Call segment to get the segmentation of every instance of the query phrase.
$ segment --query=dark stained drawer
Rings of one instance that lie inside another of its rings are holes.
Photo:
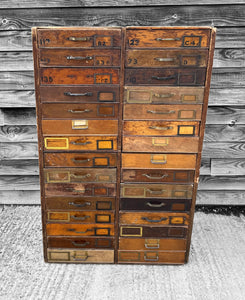
[[[113,248],[115,243],[114,239],[110,238],[98,238],[88,237],[84,238],[64,237],[48,237],[47,240],[47,247],[50,248],[98,248],[102,249]]]

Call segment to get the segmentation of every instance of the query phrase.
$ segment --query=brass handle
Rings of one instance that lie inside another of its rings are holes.
[[[145,248],[150,249],[159,249],[160,247],[160,240],[158,239],[154,240],[156,239],[151,240],[153,239],[145,239]]]
[[[67,96],[91,96],[94,94],[90,92],[84,93],[78,93],[64,92],[64,95]]]
[[[147,217],[142,217],[141,219],[146,221],[149,222],[154,223],[158,223],[166,220],[169,219],[165,217],[159,218],[161,219],[155,220],[150,219]]]
[[[154,157],[152,154],[150,162],[153,164],[166,164],[167,162],[167,156],[165,155],[163,155],[163,159],[155,159],[154,161]]]
[[[155,244],[150,245],[152,244],[149,245],[145,243],[145,248],[150,249],[159,249],[160,245],[159,244],[153,245]]]
[[[75,163],[85,163],[90,161],[90,159],[85,159],[81,160],[74,158],[70,159]]]
[[[81,142],[76,141],[72,141],[71,144],[76,145],[83,145],[92,144],[92,142],[91,141]]]
[[[66,56],[66,59],[69,60],[91,60],[94,58],[92,56],[88,56],[84,57],[79,56],[75,57],[71,56]]]
[[[90,244],[90,242],[78,243],[74,241],[72,241],[72,244],[75,246],[80,247],[84,247]]]
[[[151,207],[156,207],[157,208],[165,206],[167,204],[160,202],[162,203],[154,203],[148,202],[145,204]]]
[[[90,37],[68,37],[67,40],[72,41],[76,41],[74,42],[79,41],[88,41],[92,38]]]
[[[151,126],[147,127],[150,129],[163,130],[170,130],[174,128],[171,126],[167,126],[163,127],[159,126]]]
[[[152,194],[159,195],[163,193],[164,192],[165,192],[167,191],[162,189],[160,190],[156,190],[146,189],[146,191]]]
[[[144,260],[147,261],[158,261],[159,259],[159,257],[157,253],[156,258],[148,258],[146,254],[144,254]]]
[[[153,59],[156,60],[160,62],[170,62],[175,60],[175,58],[165,58],[157,57]]]
[[[75,220],[81,220],[82,221],[90,218],[90,216],[76,217],[78,216],[71,216],[71,218],[73,218]]]
[[[84,234],[90,231],[94,231],[94,228],[90,229],[86,229],[85,231],[76,231],[75,229],[71,228],[69,229],[68,230],[68,231],[78,233]]]
[[[75,192],[83,194],[86,192],[86,189],[81,190],[77,190],[73,188],[69,188],[65,189],[68,190],[72,192]]]
[[[69,176],[80,179],[87,178],[88,178],[92,175],[88,173],[89,174],[81,175],[72,174]]]
[[[75,110],[69,109],[68,112],[75,113],[84,113],[91,112],[93,111],[89,109],[79,110]]]
[[[172,114],[176,112],[173,110],[165,111],[161,111],[147,110],[147,113],[156,114]]]
[[[154,40],[159,41],[178,41],[181,39],[179,38],[157,38]]]
[[[176,76],[176,74],[173,75],[165,77],[153,76],[152,75],[152,79],[161,80],[165,80],[174,79]]]
[[[174,96],[176,94],[167,93],[169,94],[159,94],[156,93],[152,95],[158,98],[169,98]]]
[[[84,255],[84,258],[80,258],[82,257],[78,258],[74,255],[73,257],[72,255],[73,260],[78,261],[86,261],[88,258],[89,257],[87,253],[85,257]]]
[[[81,207],[90,206],[91,204],[91,202],[79,203],[69,202],[69,206],[70,205],[77,207]]]
[[[162,179],[168,177],[168,174],[164,174],[161,176],[153,176],[146,174],[142,174],[142,176],[144,176],[148,178],[149,179]]]

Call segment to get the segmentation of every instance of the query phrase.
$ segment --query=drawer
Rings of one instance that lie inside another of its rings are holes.
[[[64,237],[47,237],[47,247],[50,248],[100,248],[105,249],[114,247],[115,243],[114,239],[110,238],[100,238],[88,237],[84,238]]]
[[[44,186],[46,196],[68,196],[75,195],[81,197],[87,196],[106,197],[114,197],[116,194],[116,184],[104,183],[105,184],[93,183],[46,183]]]
[[[126,48],[164,48],[181,47],[185,48],[189,47],[193,48],[208,47],[210,39],[210,29],[206,28],[200,29],[191,28],[183,29],[159,28],[154,27],[150,28],[149,27],[144,29],[139,27],[134,29],[127,29],[126,34]]]
[[[160,182],[165,183],[163,182],[174,183],[193,183],[194,179],[194,172],[196,171],[184,170],[179,170],[181,171],[175,170],[164,169],[160,168],[162,169],[147,170],[143,169],[122,169],[121,183],[122,182],[147,182],[151,183],[156,182]]]
[[[175,225],[175,226],[179,225],[183,226],[184,225],[189,225],[189,215],[185,213],[181,213],[151,212],[120,212],[119,215],[119,221],[121,225],[132,225],[130,224],[137,225]]]
[[[177,252],[171,251],[167,252],[167,251],[127,251],[119,250],[118,253],[118,262],[121,263],[134,263],[155,264],[184,264],[185,262],[185,251],[175,251]]]
[[[47,209],[68,210],[81,210],[86,211],[95,210],[99,211],[104,210],[114,210],[115,208],[115,198],[113,197],[84,197],[82,198],[78,196],[79,197],[69,196],[71,197],[65,196],[56,196],[52,197],[46,197],[45,200],[45,204]]]
[[[37,35],[39,48],[52,47],[57,47],[82,48],[89,47],[98,48],[103,51],[102,49],[114,47],[121,47],[122,42],[121,29],[119,28],[97,28],[93,29],[84,27],[74,28],[68,27],[66,28],[44,29],[38,29]]]
[[[142,139],[142,137],[134,136],[123,136],[123,141],[122,146],[124,152],[168,152],[179,153],[177,152],[186,153],[198,153],[199,137],[160,137],[156,136],[152,137],[147,137],[147,136]]]
[[[119,84],[119,80],[120,74],[119,76],[120,69],[104,68],[97,68],[93,67],[87,68],[78,68],[74,67],[70,68],[55,68],[40,68],[40,85],[53,85],[60,84],[64,85],[65,84],[69,85],[69,84],[73,85],[84,84]]]
[[[116,50],[104,49],[103,52],[101,50],[87,49],[41,49],[39,52],[39,63],[40,67],[57,66],[85,66],[83,67],[95,66],[99,67],[106,66],[106,67],[113,66],[120,66],[121,62],[120,55],[120,50]]]
[[[116,167],[117,165],[117,154],[115,153],[44,153],[44,166],[47,167],[94,167],[98,168],[111,167]]]
[[[58,223],[56,222],[69,223],[92,223],[101,224],[101,223],[105,224],[109,224],[114,223],[114,213],[110,212],[100,211],[102,212],[97,212],[85,211],[87,212],[81,211],[47,211],[47,222],[51,222]]]
[[[190,210],[191,204],[191,200],[189,199],[170,199],[172,200],[166,199],[151,199],[131,198],[121,198],[120,201],[120,209],[123,210],[133,210],[138,211],[136,210],[159,211],[180,212],[187,212]]]
[[[45,183],[59,183],[82,182],[99,182],[97,183],[106,182],[110,183],[115,182],[116,182],[116,169],[112,169],[106,168],[108,169],[82,168],[62,168],[54,169],[50,168],[52,169],[44,169],[44,179]]]
[[[63,102],[76,103],[76,102],[80,103],[101,102],[119,102],[119,88],[117,85],[99,86],[87,86],[83,85],[79,86],[70,86],[40,86],[40,102]]]
[[[172,169],[195,169],[196,163],[196,154],[165,154],[159,153],[155,154],[129,153],[122,153],[122,168],[126,168],[130,169],[131,168],[136,169],[134,168],[143,169],[157,169],[161,168]],[[144,171],[147,172],[147,170]]]
[[[103,224],[105,225],[99,224],[77,224],[55,223],[47,223],[46,226],[47,235],[50,236],[113,236],[114,234],[114,224]]]
[[[164,184],[121,184],[121,198],[163,198],[168,199],[166,198],[173,199],[191,199],[193,186],[192,185]]]
[[[155,121],[154,121],[123,121],[123,134],[126,135],[150,136],[199,136],[199,122],[195,122],[191,121],[187,122],[186,121],[180,122]]]
[[[95,135],[98,134],[107,134],[118,135],[118,120],[92,120],[74,119],[72,120],[42,120],[42,124],[43,134],[53,134],[57,135],[62,134],[84,134],[82,135],[91,134]]]
[[[103,104],[75,104],[71,103],[63,104],[58,104],[46,103],[42,105],[42,119],[71,119],[78,118],[89,119],[93,118],[98,119],[118,119],[118,105],[109,103]]]
[[[187,242],[186,239],[154,239],[134,238],[120,238],[119,241],[119,250],[154,250],[175,251],[185,251]]]
[[[187,236],[187,227],[183,226],[153,226],[138,226],[120,225],[120,236],[123,237],[129,237],[133,238],[142,237],[148,238],[149,237],[159,238],[163,237],[166,238],[166,237],[171,238],[186,238]]]
[[[124,91],[124,102],[129,103],[162,104],[202,104],[204,95],[204,87],[171,87],[151,86],[153,87],[147,86],[125,86]]]
[[[54,136],[56,137],[50,136],[52,137],[44,137],[44,151],[50,151],[57,150],[61,151],[68,150],[91,151],[113,151],[117,150],[117,137],[115,136],[95,136],[97,137],[91,136],[79,136],[73,137],[59,136],[61,137]]]
[[[138,68],[143,67],[152,68],[161,67],[165,68],[166,67],[179,67],[183,68],[192,67],[206,67],[207,65],[208,53],[207,49],[198,50],[188,49],[184,49],[178,50],[180,49],[162,50],[155,50],[149,49],[151,50],[127,50],[126,55],[125,66],[128,67]]]
[[[48,261],[48,262],[52,262],[81,263],[114,263],[114,250],[90,250],[92,249],[84,250],[75,250],[63,249],[65,250],[57,249],[47,249]]]
[[[196,120],[200,121],[202,112],[202,105],[158,105],[144,104],[146,105],[138,104],[124,104],[123,115],[123,120],[149,120],[153,119],[170,120]]]

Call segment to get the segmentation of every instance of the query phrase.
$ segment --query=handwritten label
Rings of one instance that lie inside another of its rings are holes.
[[[107,47],[112,46],[112,37],[110,36],[95,36],[95,44],[94,42],[95,47]]]
[[[110,84],[111,82],[111,74],[95,74],[95,83],[102,84]]]
[[[184,36],[183,39],[183,46],[186,47],[200,47],[201,41],[201,37],[199,36]]]

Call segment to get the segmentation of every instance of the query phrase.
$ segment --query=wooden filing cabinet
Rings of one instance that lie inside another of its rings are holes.
[[[45,262],[104,263],[182,264],[188,261],[200,164],[214,49],[215,29],[208,27],[133,27],[55,28],[33,28],[33,41],[37,111],[44,250]]]

